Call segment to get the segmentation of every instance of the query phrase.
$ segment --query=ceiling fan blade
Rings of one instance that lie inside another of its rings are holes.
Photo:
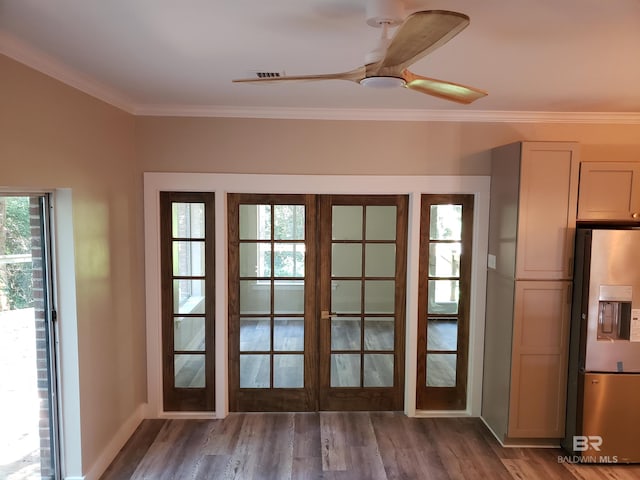
[[[399,26],[390,42],[385,55],[379,65],[379,69],[391,68],[400,71],[417,61],[432,51],[446,43],[469,24],[469,17],[463,14],[455,12],[434,10],[435,11],[420,11],[411,15]]]
[[[335,79],[340,80],[346,80],[358,82],[365,77],[366,73],[365,67],[361,67],[351,71],[329,74],[305,75],[283,76],[256,78],[233,79],[232,82],[237,83],[257,83],[293,81],[306,81],[329,80]]]
[[[406,83],[406,88],[444,99],[464,104],[469,104],[480,98],[486,96],[487,92],[471,87],[417,75],[405,70],[402,75]]]

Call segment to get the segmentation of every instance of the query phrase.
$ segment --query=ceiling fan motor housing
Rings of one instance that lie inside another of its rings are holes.
[[[368,0],[366,11],[366,23],[371,26],[376,27],[380,27],[384,24],[391,26],[399,25],[404,20],[405,14],[403,5],[401,0]]]

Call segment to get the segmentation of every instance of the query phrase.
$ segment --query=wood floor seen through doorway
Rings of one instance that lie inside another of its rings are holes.
[[[575,465],[559,462],[558,457],[567,454],[558,449],[502,448],[478,418],[447,418],[427,419],[409,418],[398,412],[322,412],[318,413],[266,413],[232,414],[223,420],[144,420],[103,476],[103,480],[124,479],[236,479],[240,480],[261,479],[286,480],[320,479],[341,480],[408,479],[455,479],[484,480],[537,479],[630,480],[640,478],[640,466],[618,465]]]

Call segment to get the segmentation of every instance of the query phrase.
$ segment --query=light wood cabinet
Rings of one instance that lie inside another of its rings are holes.
[[[571,279],[573,271],[573,254],[578,188],[578,174],[579,166],[575,144],[542,142],[522,143],[520,163],[516,268],[516,279]]]
[[[640,221],[640,162],[582,162],[580,169],[579,198],[578,209],[578,220]]]
[[[569,142],[522,142],[495,149],[492,153],[492,165],[486,317],[482,417],[499,439],[506,444],[531,443],[532,440],[555,445],[564,434],[564,418],[571,287],[573,270],[573,249],[577,204],[579,163],[577,143]]]
[[[571,281],[517,281],[515,291],[515,302],[512,350],[512,362],[508,437],[515,438],[564,437],[565,428],[565,411],[569,330],[571,309]]]

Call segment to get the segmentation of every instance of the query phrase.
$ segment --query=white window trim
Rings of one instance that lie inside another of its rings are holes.
[[[357,194],[362,195],[409,194],[409,225],[407,251],[407,283],[405,369],[405,413],[410,416],[451,416],[457,413],[449,411],[418,411],[415,404],[416,383],[418,285],[418,267],[420,236],[420,198],[422,194],[474,194],[473,251],[471,283],[468,393],[467,409],[456,415],[480,416],[484,336],[490,176],[410,176],[290,175],[171,173],[145,172],[144,177],[146,322],[147,332],[147,377],[148,395],[147,418],[223,418],[228,414],[227,285],[227,193],[304,194]],[[214,412],[164,412],[162,402],[162,374],[160,242],[159,197],[161,191],[198,191],[215,192],[215,337],[215,383],[216,399]]]

